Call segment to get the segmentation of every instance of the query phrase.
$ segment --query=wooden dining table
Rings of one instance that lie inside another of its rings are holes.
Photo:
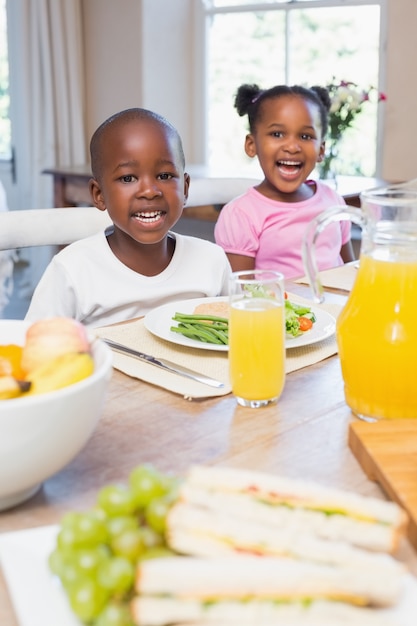
[[[349,448],[347,436],[349,423],[355,419],[345,401],[339,360],[337,355],[287,375],[284,391],[277,404],[259,409],[239,407],[232,394],[211,399],[187,401],[182,397],[114,370],[98,426],[85,447],[67,467],[45,482],[35,496],[15,508],[0,513],[0,532],[13,531],[58,523],[66,511],[88,509],[94,505],[99,488],[108,483],[126,481],[129,472],[140,463],[152,463],[160,470],[181,475],[193,464],[201,464],[247,468],[291,477],[318,481],[325,485],[348,489],[366,495],[385,497],[378,484],[368,479]],[[18,626],[5,581],[0,572],[0,626]],[[397,555],[417,574],[417,554],[405,539]],[[292,283],[286,287],[293,293],[311,298],[310,288],[304,285]],[[347,293],[333,290],[325,295],[328,302],[344,304]]]

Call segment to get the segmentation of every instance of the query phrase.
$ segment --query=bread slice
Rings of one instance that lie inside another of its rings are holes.
[[[405,532],[408,520],[405,511],[395,503],[368,497],[302,480],[295,480],[248,470],[195,466],[190,469],[180,490],[179,501],[170,511],[167,521],[168,536],[174,537],[181,530],[185,531],[188,519],[197,515],[204,521],[204,529],[210,529],[209,538],[228,545],[230,550],[243,548],[230,539],[226,543],[217,524],[234,524],[238,521],[251,527],[252,552],[269,553],[281,553],[279,537],[292,533],[299,538],[308,538],[328,542],[329,551],[335,542],[341,542],[367,550],[390,553],[395,552]],[[186,505],[191,508],[185,513],[180,509]],[[256,550],[257,543],[263,546],[262,550]],[[269,543],[264,540],[271,535]],[[324,556],[327,551],[319,550]],[[197,529],[200,523],[193,524]],[[180,546],[173,545],[175,550]]]
[[[193,599],[203,603],[218,601],[246,600],[271,601],[287,603],[303,603],[307,601],[327,600],[357,606],[387,607],[395,605],[400,599],[403,588],[405,572],[394,567],[337,567],[282,558],[239,556],[226,556],[213,558],[183,557],[179,556],[143,561],[139,563],[136,576],[135,587],[136,592],[143,596],[161,596],[182,599]]]
[[[362,533],[367,534],[368,542],[372,547],[376,545],[386,545],[387,538],[380,525],[370,524],[361,524],[347,518],[335,527],[326,528],[327,517],[323,516],[316,520],[310,516],[292,514],[293,524],[290,516],[280,521],[278,512],[276,524],[258,522],[246,517],[229,514],[225,511],[206,508],[183,502],[175,504],[168,514],[167,527],[167,537],[169,545],[179,553],[204,557],[246,554],[250,555],[282,557],[337,566],[347,566],[362,569],[393,567],[397,572],[403,569],[403,565],[386,553],[369,550],[362,539],[355,543],[356,537]],[[374,540],[372,532],[377,536]]]
[[[228,319],[229,317],[229,304],[226,299],[223,301],[214,301],[200,304],[194,309],[193,314],[198,315],[207,315],[221,317]]]
[[[246,599],[238,600],[223,600],[205,603],[193,598],[184,598],[153,596],[137,596],[132,603],[132,611],[136,624],[143,626],[161,626],[174,623],[178,626],[400,626],[395,618],[387,615],[385,610],[354,606],[340,602],[325,600],[320,600],[307,603],[297,602],[278,602],[271,600]]]

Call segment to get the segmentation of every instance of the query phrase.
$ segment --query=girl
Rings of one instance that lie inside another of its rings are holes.
[[[302,260],[302,243],[307,224],[327,207],[345,204],[342,197],[325,184],[308,178],[316,165],[324,157],[330,98],[326,89],[319,87],[306,88],[299,86],[277,86],[263,91],[256,85],[246,85],[239,86],[234,104],[240,116],[247,114],[250,131],[245,140],[245,153],[251,157],[257,156],[264,175],[263,181],[223,207],[215,228],[215,239],[225,250],[230,261],[233,271],[255,269],[276,269],[283,273],[286,279],[302,276],[304,272]],[[317,240],[316,253],[319,270],[330,268],[355,259],[350,239],[350,221],[330,225]]]

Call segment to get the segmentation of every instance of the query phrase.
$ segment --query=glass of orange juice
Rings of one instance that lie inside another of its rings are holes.
[[[232,390],[239,404],[246,407],[257,408],[276,402],[283,391],[285,380],[285,312],[283,275],[273,270],[251,270],[232,273],[230,281],[229,355],[229,367]]]

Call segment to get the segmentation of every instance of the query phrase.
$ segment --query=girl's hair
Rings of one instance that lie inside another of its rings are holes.
[[[259,117],[261,104],[266,100],[273,99],[288,95],[296,95],[317,105],[320,114],[323,138],[325,137],[328,129],[328,115],[331,104],[329,93],[324,87],[318,86],[313,86],[309,88],[297,85],[293,86],[281,85],[275,86],[271,88],[263,90],[256,84],[243,84],[238,89],[236,93],[234,105],[237,110],[239,116],[248,115],[249,126],[250,132],[253,132]]]

